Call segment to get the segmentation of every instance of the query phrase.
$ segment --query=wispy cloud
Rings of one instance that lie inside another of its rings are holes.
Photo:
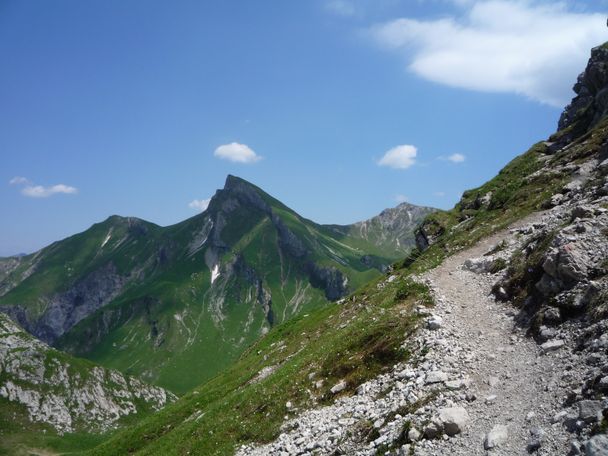
[[[70,186],[62,184],[58,184],[52,186],[46,187],[38,185],[29,185],[25,187],[21,190],[21,193],[26,196],[36,198],[44,198],[49,197],[56,194],[74,194],[78,193],[77,188]]]
[[[563,107],[571,97],[571,85],[588,58],[590,48],[606,41],[605,18],[604,14],[572,12],[567,3],[562,1],[551,3],[538,0],[479,0],[454,2],[462,5],[461,14],[434,20],[422,20],[411,18],[401,18],[371,27],[371,34],[382,46],[403,53],[412,72],[425,79],[452,87],[488,92],[516,93],[552,106]]]
[[[188,204],[189,207],[193,209],[201,212],[205,211],[208,207],[211,200],[210,198],[208,199],[196,199],[192,201]]]
[[[461,163],[465,161],[466,157],[462,154],[458,153],[453,153],[455,154],[452,154],[447,157],[447,160],[452,162],[455,163]]]
[[[384,166],[396,169],[407,169],[414,165],[416,161],[417,149],[414,145],[400,145],[388,150],[378,162],[378,166]]]
[[[341,16],[345,16],[346,17],[355,15],[357,11],[355,5],[352,0],[330,0],[325,3],[325,9],[331,13]]]
[[[28,184],[32,183],[27,178],[20,176],[14,176],[9,182],[10,185],[15,185]]]
[[[237,163],[248,164],[255,163],[263,158],[260,156],[247,145],[234,142],[229,144],[219,146],[215,149],[214,154],[215,157]]]
[[[59,184],[48,186],[36,185],[26,178],[20,176],[16,176],[9,181],[9,184],[14,185],[22,185],[21,194],[28,197],[37,198],[46,198],[58,194],[78,194],[78,189],[72,186],[63,184]]]
[[[402,194],[397,194],[396,196],[395,194],[394,200],[398,203],[403,203],[409,201],[409,198],[406,196]]]
[[[439,197],[443,197],[447,194],[445,192],[441,191],[437,191],[432,194],[435,196]]]

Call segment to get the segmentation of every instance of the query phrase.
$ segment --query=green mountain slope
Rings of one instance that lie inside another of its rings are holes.
[[[32,255],[0,261],[0,310],[10,315],[31,333],[56,347],[179,392],[184,392],[228,366],[250,345],[273,326],[345,295],[375,277],[400,254],[376,246],[373,242],[329,226],[319,225],[302,217],[255,186],[239,178],[229,176],[224,189],[218,191],[205,212],[178,224],[164,228],[138,219],[113,216],[84,232],[53,244]],[[412,236],[413,226],[397,227],[408,232],[405,236]]]

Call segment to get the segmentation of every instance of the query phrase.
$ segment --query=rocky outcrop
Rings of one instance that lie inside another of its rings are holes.
[[[585,71],[580,74],[573,88],[576,96],[563,112],[559,120],[558,129],[565,132],[559,139],[560,144],[567,143],[580,136],[598,123],[601,118],[608,114],[608,43],[592,49],[591,56]]]
[[[18,305],[1,307],[0,311],[10,315],[31,333],[46,343],[52,344],[60,337],[79,322],[110,302],[120,293],[128,282],[129,278],[119,275],[113,263],[109,263],[94,271],[65,292],[51,296],[45,304],[45,309],[41,316],[33,320],[28,314],[24,307]]]
[[[435,243],[441,236],[445,232],[445,228],[440,223],[433,219],[427,219],[415,230],[415,240],[416,248],[421,252],[425,250]]]
[[[7,317],[0,313],[0,396],[21,405],[31,421],[49,424],[60,433],[79,431],[102,432],[115,427],[123,417],[140,412],[157,410],[175,399],[174,395],[161,388],[148,385],[135,378],[126,376],[116,371],[104,369],[85,361],[70,357],[55,350],[26,333]]]
[[[108,303],[118,295],[128,281],[127,277],[120,276],[112,262],[93,272],[66,292],[52,297],[47,305],[47,309],[43,315],[36,323],[32,332],[43,341],[51,343],[74,326],[80,321]]]
[[[254,298],[262,309],[267,321],[270,325],[274,324],[274,315],[272,307],[272,294],[264,285],[263,281],[254,269],[248,265],[242,255],[236,255],[234,261],[228,266],[231,271],[230,275],[234,275],[236,286],[252,287],[254,291]]]
[[[327,299],[332,300],[336,300],[344,296],[348,290],[348,279],[339,269],[332,267],[321,267],[311,262],[308,267],[310,278],[310,282],[312,286],[324,290]]]

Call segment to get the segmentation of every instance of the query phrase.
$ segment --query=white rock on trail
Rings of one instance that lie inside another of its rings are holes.
[[[486,450],[495,448],[503,444],[507,441],[508,437],[508,427],[504,425],[495,425],[492,429],[486,436],[484,442],[484,447]]]
[[[552,340],[541,344],[541,349],[545,352],[549,352],[558,350],[564,346],[565,342],[562,340]]]
[[[442,318],[436,315],[434,315],[427,319],[427,325],[429,329],[434,330],[441,328],[443,320]]]
[[[462,432],[470,419],[466,410],[462,407],[454,407],[450,408],[444,408],[439,410],[439,418],[447,435],[453,436]]]

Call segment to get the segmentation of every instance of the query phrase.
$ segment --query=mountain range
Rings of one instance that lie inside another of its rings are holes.
[[[224,188],[217,191],[205,212],[172,226],[162,227],[137,218],[113,216],[83,232],[53,244],[31,255],[0,259],[0,309],[39,339],[59,349],[135,376],[180,394],[210,378],[236,360],[245,349],[276,325],[341,298],[379,275],[414,246],[414,229],[432,209],[404,203],[367,221],[345,226],[317,224],[304,218],[255,186],[237,177],[228,176]]]

